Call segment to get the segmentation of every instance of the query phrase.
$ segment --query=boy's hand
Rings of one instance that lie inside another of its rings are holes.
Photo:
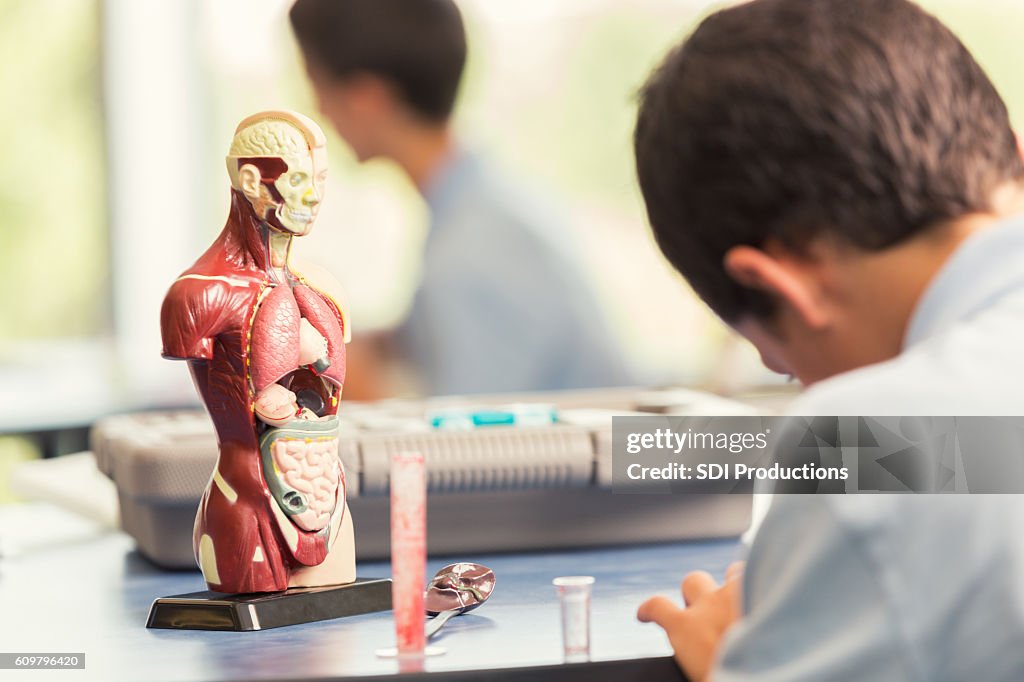
[[[686,608],[680,608],[670,599],[660,596],[649,599],[638,608],[637,617],[641,622],[654,622],[664,629],[673,648],[676,662],[692,682],[703,682],[707,679],[719,645],[726,631],[741,616],[741,591],[743,562],[736,562],[729,566],[724,584],[720,587],[709,573],[701,571],[688,574],[682,582],[681,589]]]

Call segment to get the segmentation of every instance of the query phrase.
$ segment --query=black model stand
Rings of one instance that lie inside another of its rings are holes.
[[[391,579],[364,579],[346,585],[310,588],[293,588],[281,593],[227,594],[208,591],[178,595],[157,599],[150,609],[147,628],[203,630],[253,631],[382,611],[391,609]]]

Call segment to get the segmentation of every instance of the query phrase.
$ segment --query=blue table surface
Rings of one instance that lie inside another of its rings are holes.
[[[86,652],[85,671],[0,671],[0,679],[204,681],[387,675],[399,672],[396,660],[378,658],[374,651],[395,644],[391,613],[380,613],[249,633],[149,630],[144,626],[154,598],[206,589],[199,572],[167,572],[156,568],[135,551],[132,539],[119,533],[111,533],[95,539],[0,560],[0,652]],[[635,621],[635,609],[644,599],[657,593],[678,597],[678,585],[685,572],[702,568],[719,577],[740,552],[737,539],[650,546],[573,551],[430,558],[427,575],[455,560],[476,561],[492,568],[498,581],[492,598],[481,609],[452,620],[434,641],[448,652],[426,660],[426,672],[549,665],[562,663],[560,612],[551,579],[563,575],[595,575],[592,607],[591,659],[598,660],[667,656],[671,651],[660,628]],[[390,576],[389,563],[360,563],[360,576]]]

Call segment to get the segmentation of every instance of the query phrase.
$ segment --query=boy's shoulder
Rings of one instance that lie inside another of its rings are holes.
[[[1016,334],[1008,333],[1001,321],[976,319],[964,323],[914,345],[890,360],[843,373],[817,383],[810,387],[786,409],[789,415],[844,416],[990,416],[1024,414],[1024,395],[1019,391],[1018,378],[1024,370],[1024,357],[1017,348]]]
[[[923,367],[901,355],[891,360],[840,374],[812,385],[786,408],[787,414],[806,416],[853,416],[918,414],[922,403],[921,390],[915,379]]]

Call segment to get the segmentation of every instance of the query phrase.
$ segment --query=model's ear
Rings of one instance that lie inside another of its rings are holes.
[[[259,168],[252,164],[243,164],[238,171],[238,178],[239,188],[248,199],[252,202],[256,202],[260,199],[261,175]]]
[[[828,317],[824,308],[820,303],[816,288],[796,260],[779,259],[759,249],[746,245],[733,247],[724,255],[723,264],[727,274],[738,283],[746,287],[762,291],[781,304],[790,307],[809,328],[819,329],[827,325]]]

